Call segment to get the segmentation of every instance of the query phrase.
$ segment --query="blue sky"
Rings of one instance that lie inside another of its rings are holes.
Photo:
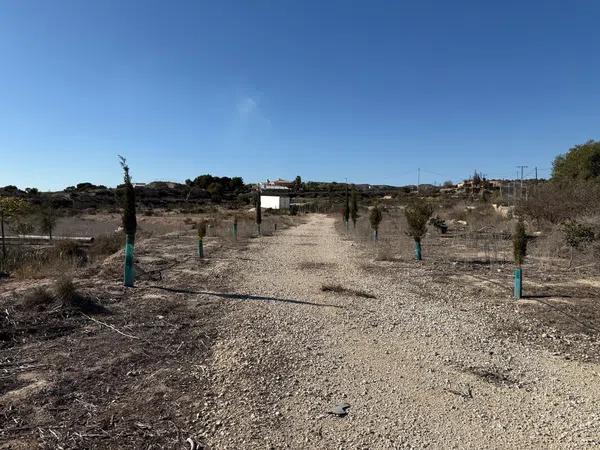
[[[13,0],[0,2],[0,183],[54,189],[85,181],[113,186],[121,180],[116,154],[127,156],[135,181],[182,180],[206,173],[244,177],[245,181],[300,175],[305,179],[399,184],[416,183],[417,167],[422,168],[421,182],[460,180],[477,168],[491,177],[509,177],[516,173],[515,165],[539,166],[541,176],[547,175],[552,159],[575,144],[600,138],[600,39],[597,34],[600,2],[594,0],[534,1],[283,1],[45,1]]]

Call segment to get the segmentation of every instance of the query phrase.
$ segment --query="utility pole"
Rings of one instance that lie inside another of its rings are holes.
[[[418,168],[418,174],[417,189],[417,193],[419,193],[420,187],[420,168]]]
[[[528,167],[529,166],[523,165],[519,165],[521,166],[515,166],[519,169],[520,167],[520,187],[519,198],[523,197],[522,196],[523,190],[523,175],[524,169]]]
[[[536,165],[535,170],[535,178],[537,184],[538,178],[538,169]]]

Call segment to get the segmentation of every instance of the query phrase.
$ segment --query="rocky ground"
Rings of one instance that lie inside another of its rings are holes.
[[[254,296],[238,302],[219,322],[220,337],[213,354],[214,385],[218,392],[219,431],[205,437],[212,448],[593,448],[600,445],[600,414],[596,408],[600,395],[598,365],[576,359],[543,345],[545,330],[529,317],[526,305],[520,306],[505,295],[500,298],[475,297],[443,277],[438,280],[427,268],[427,262],[378,262],[368,258],[365,249],[336,232],[331,218],[315,215],[308,223],[282,234],[255,242],[250,249],[254,262],[237,262],[236,277],[229,282],[230,290]],[[333,408],[343,403],[350,405],[344,418],[330,413]],[[340,285],[350,292],[322,291],[322,285]]]
[[[376,261],[365,244],[352,241],[334,227],[334,218],[312,214],[304,224],[238,245],[209,240],[206,261],[199,263],[190,251],[194,246],[193,234],[145,241],[138,252],[142,277],[133,292],[118,286],[119,259],[106,261],[101,271],[80,275],[78,282],[84,292],[93,293],[111,314],[69,317],[73,330],[44,340],[20,335],[5,340],[0,359],[0,448],[189,448],[188,438],[206,448],[348,448],[597,448],[600,444],[598,335],[590,324],[563,332],[538,320],[535,298],[516,303],[504,292],[473,290],[449,276],[440,276],[427,261],[419,263],[411,260]],[[14,300],[25,287],[13,283],[6,286],[0,299],[15,328],[22,327]]]

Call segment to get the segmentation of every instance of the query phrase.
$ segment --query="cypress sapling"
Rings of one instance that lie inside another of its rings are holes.
[[[259,236],[261,235],[262,212],[261,209],[261,195],[260,188],[256,191],[255,198],[256,220],[257,227],[257,231]]]
[[[378,231],[380,223],[382,220],[382,212],[377,202],[371,210],[369,219],[373,233],[374,240],[377,241],[378,239]]]
[[[197,228],[198,240],[198,256],[201,258],[205,257],[204,256],[203,243],[203,239],[206,235],[207,227],[206,221],[202,221],[198,224]]]
[[[355,187],[353,185],[352,190],[350,208],[350,216],[352,220],[354,229],[356,228],[356,224],[358,216],[358,194]]]
[[[525,226],[522,220],[519,220],[515,226],[512,238],[513,238],[513,254],[516,267],[514,273],[514,298],[519,300],[522,296],[522,267],[527,250],[527,238]]]
[[[135,236],[137,227],[135,197],[135,191],[132,183],[128,165],[125,158],[119,155],[118,157],[124,174],[123,210],[122,221],[124,231],[126,235],[125,253],[124,284],[127,287],[133,287],[135,279],[134,262],[134,254]]]
[[[233,227],[232,229],[234,240],[237,240],[238,230],[238,220],[237,216],[234,216],[233,223]]]
[[[348,230],[349,218],[350,214],[349,199],[348,185],[346,183],[345,188],[345,196],[343,212],[343,219],[345,224],[346,230],[347,231]]]

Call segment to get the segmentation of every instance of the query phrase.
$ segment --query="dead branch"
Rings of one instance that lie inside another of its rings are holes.
[[[121,331],[112,325],[106,323],[98,320],[89,316],[85,314],[82,314],[83,316],[92,321],[108,328],[124,336],[129,338],[141,340],[141,338],[137,336],[128,334]]]

